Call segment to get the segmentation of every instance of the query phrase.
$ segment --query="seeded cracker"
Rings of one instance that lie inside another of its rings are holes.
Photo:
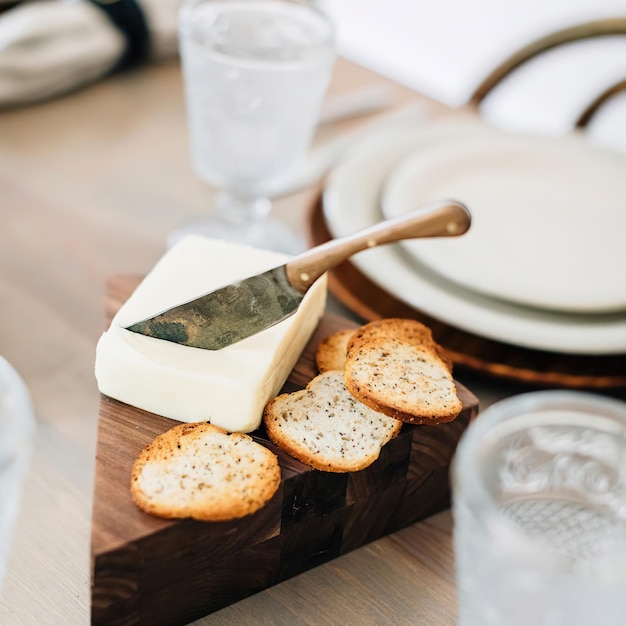
[[[232,433],[206,423],[195,423],[176,426],[158,437],[141,452],[133,467],[131,483],[131,493],[137,505],[146,512],[164,518],[192,518],[205,521],[223,521],[246,516],[263,507],[271,498],[279,487],[281,475],[277,457],[246,434]]]
[[[321,342],[316,352],[316,364],[320,373],[328,371],[337,370],[343,371],[345,364],[348,343],[355,331],[354,329],[347,329],[332,334]]]
[[[373,339],[390,337],[402,340],[412,344],[419,345],[433,349],[439,357],[452,372],[453,365],[452,360],[443,347],[436,343],[429,328],[416,320],[400,318],[386,318],[373,321],[363,326],[351,334],[346,350],[346,354]]]
[[[341,473],[360,470],[372,464],[378,457],[383,446],[400,432],[402,423],[373,410],[358,401],[346,390],[343,380],[343,373],[339,371],[330,371],[319,375],[310,382],[305,390],[279,396],[265,406],[264,421],[269,438],[292,456],[318,470]]]
[[[449,369],[431,345],[412,343],[391,337],[376,337],[349,349],[344,375],[346,387],[357,399],[373,409],[400,420],[411,423],[432,424],[452,421],[461,411],[462,405],[456,393],[456,388]]]

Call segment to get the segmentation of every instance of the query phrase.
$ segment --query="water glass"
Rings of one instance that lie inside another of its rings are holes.
[[[28,391],[23,381],[16,371],[4,358],[0,356],[0,588],[4,577],[13,530],[18,511],[23,477],[30,459],[32,433],[34,425],[33,411]]]
[[[454,532],[461,626],[616,626],[626,624],[626,403],[582,392],[546,391],[523,394],[492,405],[472,423],[459,444],[453,467]]]
[[[180,15],[180,44],[185,88],[192,161],[197,174],[209,184],[221,190],[214,200],[218,215],[192,226],[191,231],[259,244],[263,247],[280,247],[280,239],[265,220],[270,210],[269,195],[295,168],[308,150],[319,117],[321,105],[329,82],[335,57],[333,26],[328,18],[311,5],[283,0],[184,0]]]

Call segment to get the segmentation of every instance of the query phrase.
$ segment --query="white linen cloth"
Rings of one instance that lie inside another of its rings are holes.
[[[320,4],[337,23],[338,45],[340,54],[453,107],[466,103],[475,88],[495,66],[522,47],[544,35],[584,22],[612,17],[626,17],[626,0],[527,0],[514,2],[499,0],[365,0],[320,0]],[[626,35],[598,38],[561,47],[543,54],[518,69],[484,103],[481,113],[489,123],[508,130],[555,134],[569,133],[574,122],[587,105],[607,87],[626,78]],[[617,96],[601,109],[589,129],[589,134],[601,143],[626,150],[626,97]]]
[[[24,104],[59,95],[93,82],[105,76],[117,62],[125,47],[124,37],[100,9],[87,0],[43,0],[17,6],[0,14],[0,107]],[[145,14],[150,34],[150,58],[158,60],[173,56],[177,53],[177,17],[180,0],[137,0]]]

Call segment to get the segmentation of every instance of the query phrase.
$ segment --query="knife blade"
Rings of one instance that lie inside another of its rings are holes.
[[[471,223],[470,212],[464,204],[450,199],[430,204],[395,218],[387,220],[352,235],[331,241],[311,249],[282,265],[219,288],[126,327],[131,332],[192,347],[211,350],[219,350],[273,326],[295,313],[309,288],[323,274],[351,256],[363,250],[409,238],[458,236],[467,232]]]

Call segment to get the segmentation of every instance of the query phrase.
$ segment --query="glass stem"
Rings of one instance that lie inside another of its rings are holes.
[[[240,196],[227,192],[219,192],[215,198],[214,205],[216,210],[223,219],[234,224],[248,224],[261,221],[269,214],[271,207],[271,203],[268,198],[250,197]]]

